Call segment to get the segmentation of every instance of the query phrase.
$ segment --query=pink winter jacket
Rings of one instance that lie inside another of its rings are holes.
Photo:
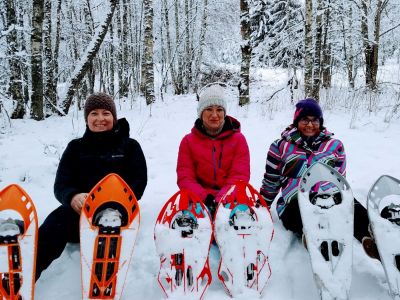
[[[185,136],[182,140],[179,149],[177,165],[177,183],[180,189],[188,189],[200,196],[204,200],[208,194],[212,194],[218,200],[219,193],[223,193],[224,189],[235,183],[239,180],[249,181],[250,177],[250,158],[249,149],[245,137],[240,131],[240,123],[232,117],[226,115],[224,129],[217,137],[213,138],[205,134],[199,118],[196,122],[190,133]]]

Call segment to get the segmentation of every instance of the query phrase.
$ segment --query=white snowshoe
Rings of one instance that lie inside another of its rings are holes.
[[[242,181],[239,181],[228,190],[222,197],[218,206],[215,218],[215,238],[221,254],[221,258],[218,272],[218,276],[225,288],[228,294],[232,297],[236,297],[243,294],[257,297],[261,296],[271,274],[268,257],[270,244],[273,236],[273,224],[271,215],[267,206],[261,195],[249,184]]]
[[[212,226],[209,214],[206,207],[198,196],[187,190],[180,190],[171,197],[165,204],[160,212],[155,225],[154,232],[154,238],[157,252],[160,258],[160,270],[158,276],[158,281],[162,290],[167,298],[171,298],[202,299],[212,279],[208,256],[212,237]]]
[[[301,178],[301,182],[298,188],[298,201],[303,224],[303,230],[305,237],[313,271],[315,281],[319,289],[322,300],[334,299],[338,300],[349,299],[349,293],[351,284],[352,264],[352,245],[353,239],[354,205],[352,192],[349,185],[344,177],[334,169],[322,163],[318,162],[310,167]]]
[[[393,241],[398,241],[400,230],[400,180],[387,175],[383,175],[374,183],[369,192],[367,199],[367,204],[368,214],[373,234],[378,250],[381,261],[388,281],[391,295],[393,299],[400,300],[400,243]]]

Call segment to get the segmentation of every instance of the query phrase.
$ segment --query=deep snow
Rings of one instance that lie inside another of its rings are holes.
[[[164,97],[164,102],[159,101],[150,108],[145,106],[143,99],[132,103],[118,102],[118,117],[127,117],[131,127],[131,136],[139,141],[145,154],[148,166],[148,185],[143,197],[140,201],[141,217],[140,231],[136,243],[133,263],[130,268],[124,299],[162,299],[163,295],[156,280],[159,267],[159,259],[156,253],[153,238],[154,223],[163,204],[177,191],[175,167],[180,139],[192,128],[196,115],[196,104],[194,95]],[[6,128],[0,135],[0,189],[11,183],[18,183],[28,192],[35,203],[40,223],[59,204],[53,194],[53,183],[59,159],[67,144],[73,138],[81,136],[85,128],[82,113],[76,111],[65,117],[52,117],[40,122],[29,120],[12,120],[12,128]],[[380,175],[385,174],[400,178],[400,160],[399,151],[400,121],[395,119],[388,123],[383,123],[385,109],[370,114],[361,109],[355,110],[340,108],[331,109],[332,103],[322,103],[323,108],[330,108],[324,111],[325,125],[344,143],[347,155],[347,178],[357,199],[364,205],[369,188]],[[283,228],[280,222],[276,222],[274,239],[271,244],[270,257],[272,276],[263,295],[264,299],[320,299],[313,278],[308,253],[299,241]],[[229,93],[228,114],[238,118],[242,125],[242,130],[249,144],[251,156],[251,183],[256,189],[260,187],[267,150],[270,144],[291,121],[294,107],[288,100],[276,99],[265,104],[261,101],[242,108],[238,107],[236,91],[232,88]],[[36,299],[81,299],[79,246],[70,244],[58,259],[43,273],[36,286]],[[390,299],[387,282],[380,263],[367,257],[359,243],[354,239],[351,299],[376,300]],[[212,247],[210,257],[213,281],[205,295],[205,299],[229,299],[216,275],[219,255],[216,248]],[[253,92],[260,99],[272,92],[261,85]],[[274,208],[272,214],[275,222],[277,218]]]

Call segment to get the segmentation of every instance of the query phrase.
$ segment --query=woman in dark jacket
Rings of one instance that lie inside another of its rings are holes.
[[[96,93],[88,97],[85,105],[84,114],[87,127],[83,137],[71,141],[65,150],[59,163],[54,186],[54,192],[57,199],[62,205],[52,212],[46,219],[39,229],[38,251],[36,269],[36,279],[38,279],[42,271],[48,267],[52,261],[60,256],[68,242],[79,243],[79,222],[81,209],[89,191],[104,177],[110,173],[115,173],[121,176],[133,190],[137,199],[141,198],[147,183],[147,170],[145,158],[139,144],[136,140],[129,138],[129,125],[126,119],[117,120],[115,104],[113,100],[109,95],[102,93]]]

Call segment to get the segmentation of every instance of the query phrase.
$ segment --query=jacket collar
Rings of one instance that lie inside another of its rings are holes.
[[[322,142],[329,139],[334,135],[333,133],[328,131],[325,127],[323,128],[318,136],[310,138],[305,138],[296,127],[292,124],[284,130],[281,134],[282,139],[300,146],[307,150],[312,151],[318,147]]]
[[[207,134],[203,126],[202,120],[199,117],[195,122],[194,126],[192,129],[192,133],[202,137],[204,137],[212,139],[217,139],[219,140],[224,139],[230,136],[236,132],[240,132],[241,128],[241,126],[240,122],[236,119],[230,116],[225,116],[225,121],[222,129],[220,133],[216,136],[211,136]]]

